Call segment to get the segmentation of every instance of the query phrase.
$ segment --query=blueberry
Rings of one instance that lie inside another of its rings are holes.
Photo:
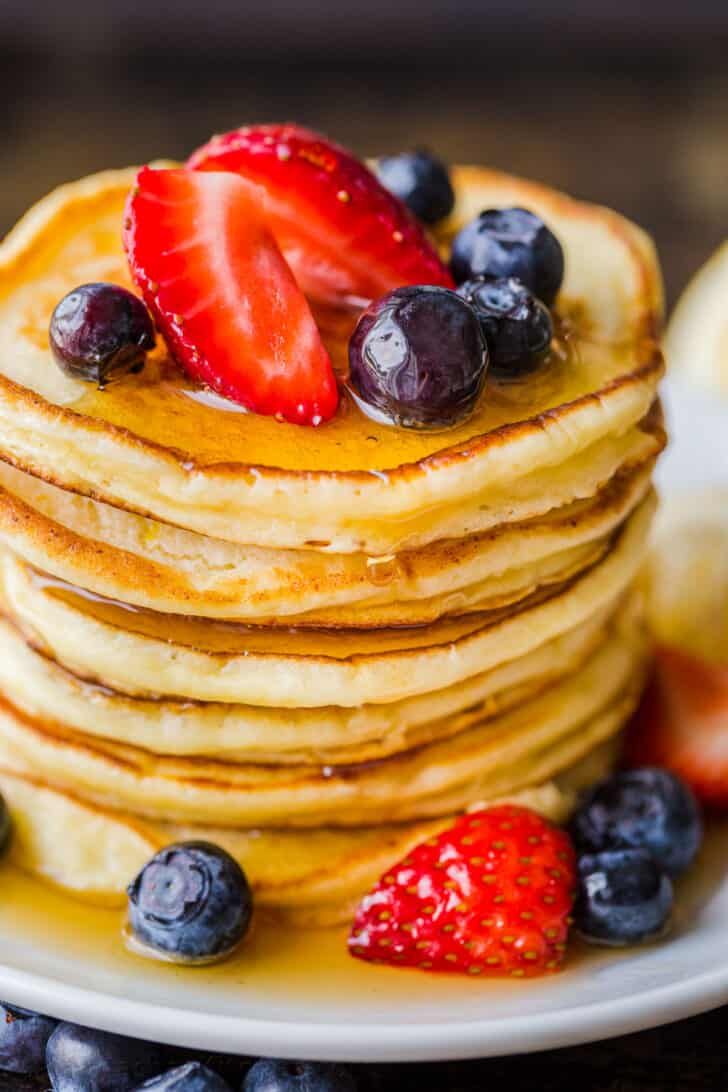
[[[46,1055],[47,1068],[54,1092],[128,1092],[148,1078],[164,1069],[165,1061],[163,1049],[154,1044],[67,1023],[61,1023],[48,1040]]]
[[[0,854],[2,854],[9,844],[12,830],[11,817],[5,800],[0,793]]]
[[[462,228],[453,241],[451,256],[451,270],[457,284],[480,275],[496,277],[517,277],[539,299],[551,307],[562,284],[564,269],[564,255],[559,241],[542,220],[530,211],[520,208],[485,210],[475,219]]]
[[[350,1069],[337,1064],[287,1061],[274,1059],[261,1059],[252,1066],[245,1078],[241,1092],[356,1092],[356,1083]]]
[[[147,309],[139,298],[120,286],[106,283],[91,283],[75,288],[58,303],[51,318],[49,333],[52,352],[60,368],[72,378],[93,382],[102,387],[110,380],[128,372],[140,371],[143,366],[146,354],[155,344],[154,327]]]
[[[492,373],[503,378],[514,378],[527,374],[537,366],[549,348],[553,334],[553,326],[549,310],[516,278],[494,278],[482,276],[466,281],[456,291],[473,307],[479,320],[488,347]]]
[[[419,219],[428,224],[433,224],[449,215],[454,207],[455,197],[446,166],[426,150],[422,149],[381,158],[377,165],[377,173],[381,182],[389,191],[402,200]]]
[[[660,867],[674,877],[686,870],[694,860],[702,842],[702,824],[698,805],[692,793],[684,783],[664,769],[645,768],[623,772],[596,785],[586,795],[572,821],[572,836],[579,851],[590,853],[619,848],[642,848],[649,851]]]
[[[403,427],[443,427],[455,424],[471,413],[482,390],[488,363],[488,352],[478,320],[472,308],[455,293],[441,287],[414,286],[396,289],[370,305],[360,318],[349,344],[350,382],[354,393],[380,417]]]
[[[645,849],[616,849],[594,854],[587,854],[579,858],[579,888],[574,908],[574,916],[577,929],[586,940],[593,943],[613,946],[626,945],[657,938],[664,934],[669,924],[673,902],[673,890],[671,881]]]
[[[179,1066],[149,1080],[139,1086],[135,1092],[230,1092],[230,1087],[220,1076],[200,1063],[195,1061]]]
[[[193,841],[171,845],[157,853],[129,886],[129,922],[133,937],[143,945],[180,962],[208,961],[224,957],[241,941],[249,928],[252,912],[252,896],[246,877],[239,865],[224,849],[206,842]]]
[[[45,1054],[47,1041],[57,1025],[56,1020],[4,1002],[0,1002],[0,1070],[24,1074],[33,1074],[45,1069]]]

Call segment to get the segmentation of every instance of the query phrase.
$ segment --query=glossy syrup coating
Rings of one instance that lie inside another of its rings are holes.
[[[487,209],[462,228],[453,241],[451,257],[451,270],[457,284],[481,275],[495,277],[516,277],[539,299],[548,306],[552,305],[560,289],[564,273],[564,254],[560,242],[544,222],[531,211],[521,208]]]
[[[500,378],[518,378],[534,370],[549,350],[553,335],[553,324],[549,310],[524,284],[514,277],[494,278],[482,276],[466,281],[456,291],[473,307],[480,322],[489,352],[492,372]]]
[[[49,338],[53,355],[60,368],[72,378],[92,382],[102,387],[111,380],[125,374],[138,371],[143,367],[146,355],[155,345],[154,327],[147,309],[139,298],[121,286],[107,283],[88,283],[75,288],[57,304],[50,321]]]
[[[171,845],[157,853],[141,871],[128,889],[128,909],[129,925],[134,941],[169,959],[185,963],[222,958],[234,949],[248,931],[252,914],[252,897],[246,877],[239,865],[225,850],[208,842],[193,841]]]
[[[369,408],[377,418],[405,428],[444,428],[460,422],[471,413],[482,390],[488,363],[488,352],[475,311],[451,290],[428,286],[414,286],[395,290],[373,303],[360,318],[349,344],[350,386],[360,403]]]
[[[448,216],[452,212],[455,202],[455,196],[447,168],[443,162],[426,150],[421,149],[385,157],[378,161],[376,173],[384,186],[403,201],[419,220],[428,224],[434,224]]]

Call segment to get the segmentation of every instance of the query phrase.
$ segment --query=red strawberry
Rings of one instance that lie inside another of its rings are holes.
[[[351,301],[362,305],[394,288],[415,283],[453,287],[453,280],[421,227],[403,203],[387,191],[369,169],[346,150],[311,131],[289,124],[247,127],[214,138],[191,156],[187,165],[195,170],[236,172],[261,186],[266,192],[268,221],[304,292],[322,302]]]
[[[177,362],[188,373],[220,393],[259,413],[276,415],[298,424],[316,424],[332,416],[338,404],[338,391],[331,364],[308,305],[262,216],[263,195],[252,184],[231,174],[204,174],[181,170],[153,170],[147,167],[140,171],[126,207],[123,241],[133,276]]]
[[[349,939],[349,952],[362,959],[436,971],[519,977],[539,975],[558,968],[563,959],[576,880],[574,851],[567,835],[527,808],[503,805],[465,815],[453,827],[413,849],[407,858],[389,870],[360,904]]]
[[[728,667],[706,662],[672,645],[657,648],[653,674],[628,734],[627,753],[630,764],[664,766],[683,778],[705,804],[723,807],[728,806]]]

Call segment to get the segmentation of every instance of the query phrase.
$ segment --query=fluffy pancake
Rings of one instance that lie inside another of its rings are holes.
[[[15,831],[11,854],[15,864],[82,898],[108,905],[124,905],[127,884],[155,851],[171,841],[183,838],[204,838],[225,846],[243,865],[254,889],[257,908],[302,926],[330,925],[348,919],[353,904],[393,862],[404,856],[410,848],[446,825],[449,819],[351,830],[285,831],[263,830],[236,831],[209,827],[176,826],[155,823],[84,801],[66,791],[49,786],[34,776],[0,768],[0,789],[9,804]],[[557,822],[565,820],[579,788],[606,773],[615,758],[613,742],[594,751],[586,762],[578,763],[554,781],[511,795],[510,800],[533,808]]]
[[[624,592],[641,562],[655,503],[650,494],[628,520],[604,559],[565,587],[518,610],[471,615],[425,627],[358,633],[255,629],[138,612],[59,589],[7,552],[0,555],[0,591],[5,610],[31,641],[75,673],[133,695],[165,694],[203,700],[281,707],[351,706],[397,701],[453,685],[527,653],[581,623]]]
[[[394,703],[345,708],[335,706],[306,709],[285,709],[130,697],[79,678],[49,658],[32,649],[13,625],[0,619],[0,689],[12,704],[42,721],[55,721],[79,733],[111,739],[160,754],[206,756],[260,764],[325,764],[369,761],[453,735],[479,720],[497,714],[577,670],[613,631],[617,621],[632,614],[633,605],[620,600],[615,608],[601,610],[582,624],[522,657],[475,676],[458,685]]]
[[[357,413],[346,399],[335,420],[315,430],[277,423],[275,419],[221,409],[191,390],[161,350],[140,377],[129,377],[101,394],[63,375],[54,365],[47,344],[47,321],[57,300],[74,285],[90,280],[128,280],[119,238],[122,208],[133,172],[108,172],[59,189],[30,211],[0,247],[0,454],[5,460],[70,489],[210,536],[275,548],[309,547],[377,554],[423,545],[439,537],[462,537],[513,519],[527,519],[594,493],[619,467],[632,432],[649,411],[663,366],[656,340],[661,304],[659,276],[652,248],[643,233],[614,214],[486,170],[464,169],[454,175],[458,201],[448,232],[487,205],[525,204],[544,216],[565,246],[566,277],[560,299],[560,335],[548,364],[523,384],[489,383],[479,408],[469,422],[442,434],[387,428]]]
[[[645,660],[645,639],[640,626],[626,625],[592,655],[577,672],[510,710],[472,725],[457,735],[380,761],[342,767],[245,765],[209,759],[156,755],[136,748],[71,732],[57,724],[35,720],[6,703],[0,705],[0,765],[34,775],[96,801],[162,819],[210,823],[226,826],[350,826],[450,814],[477,798],[501,795],[550,778],[587,753],[597,743],[617,732],[633,707],[641,687]]]
[[[566,579],[599,558],[615,528],[627,517],[649,489],[653,459],[616,475],[593,497],[524,523],[510,523],[464,539],[439,541],[421,549],[383,558],[315,551],[279,551],[233,544],[176,528],[70,493],[0,463],[0,541],[36,568],[105,597],[155,611],[244,620],[266,624],[283,623],[356,626],[422,624],[449,613],[492,608],[522,598],[544,583]],[[657,421],[650,433],[658,440],[662,429]]]

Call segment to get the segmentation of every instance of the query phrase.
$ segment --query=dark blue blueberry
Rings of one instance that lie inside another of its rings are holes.
[[[671,881],[645,849],[616,849],[594,854],[587,854],[579,858],[579,888],[574,909],[576,928],[588,942],[612,946],[627,945],[660,937],[668,929],[673,903],[673,890]]]
[[[549,306],[553,304],[562,283],[564,271],[564,257],[561,245],[556,237],[538,216],[527,210],[519,208],[484,211],[460,230],[453,241],[451,256],[451,270],[457,284],[481,275],[501,278],[516,277],[539,299]]]
[[[0,854],[2,854],[9,844],[12,830],[11,817],[5,800],[0,793]]]
[[[516,378],[529,373],[538,365],[549,348],[553,334],[553,326],[549,310],[517,278],[501,278],[479,277],[463,282],[456,291],[470,303],[479,319],[488,347],[492,372],[502,378]]]
[[[252,897],[246,877],[238,863],[222,848],[202,841],[173,844],[157,853],[139,874],[129,888],[129,923],[134,937],[144,945],[183,963],[224,957],[241,941],[249,928],[252,912]]]
[[[377,165],[377,173],[381,182],[389,191],[402,200],[419,219],[428,224],[433,224],[448,216],[454,207],[455,197],[447,168],[441,161],[424,149],[381,158]]]
[[[46,1055],[47,1068],[54,1092],[129,1092],[145,1080],[164,1069],[165,1057],[162,1048],[154,1044],[62,1022],[48,1040]]]
[[[356,1083],[350,1070],[342,1065],[335,1064],[289,1061],[273,1059],[261,1059],[253,1065],[247,1074],[242,1085],[242,1092],[356,1092]]]
[[[33,1074],[45,1069],[45,1054],[47,1041],[57,1025],[56,1020],[4,1002],[0,1002],[0,1070],[24,1074]]]
[[[644,768],[620,773],[594,786],[584,798],[572,821],[572,836],[579,852],[599,852],[606,849],[641,848],[648,850],[662,869],[674,876],[684,872],[694,860],[702,842],[702,824],[698,805],[690,789],[679,779],[664,769]]]
[[[139,371],[143,367],[146,354],[155,344],[154,327],[147,309],[139,298],[120,286],[106,283],[93,283],[80,286],[64,297],[55,308],[51,319],[49,333],[51,347],[57,363],[64,372],[73,378],[93,382],[102,388],[109,380],[126,373]]]
[[[136,1092],[230,1092],[230,1087],[220,1076],[200,1063],[195,1061],[179,1066],[149,1080],[139,1086]]]
[[[402,427],[423,428],[444,427],[456,424],[471,413],[482,390],[488,363],[488,352],[479,322],[472,308],[454,292],[440,287],[413,286],[396,289],[370,305],[360,318],[349,344],[350,382],[354,393],[379,416]]]

